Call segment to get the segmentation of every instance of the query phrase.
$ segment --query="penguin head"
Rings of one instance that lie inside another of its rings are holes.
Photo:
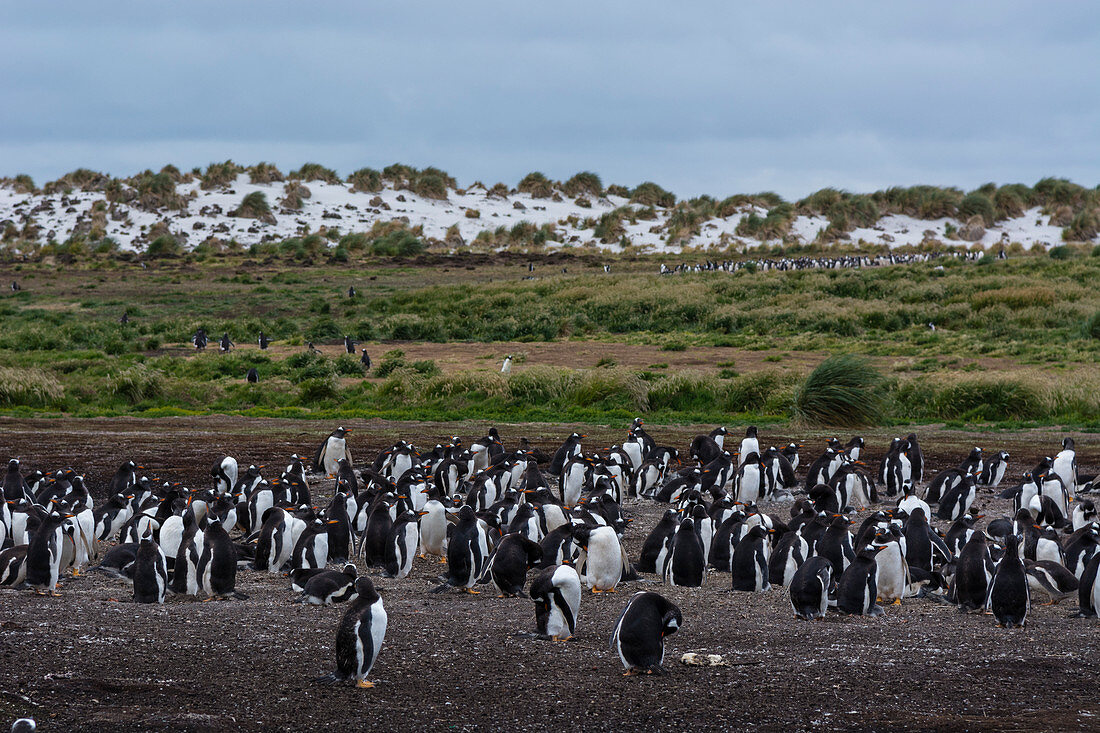
[[[368,576],[358,576],[355,583],[355,590],[360,600],[368,604],[372,604],[380,598],[374,584]]]
[[[352,563],[347,563],[344,567],[342,573],[352,578],[357,577],[358,572],[356,566]]]

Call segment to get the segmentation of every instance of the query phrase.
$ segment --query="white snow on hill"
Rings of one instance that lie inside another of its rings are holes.
[[[308,234],[324,227],[345,233],[367,231],[376,222],[403,219],[411,226],[423,227],[423,237],[443,241],[449,228],[455,225],[467,245],[482,231],[528,222],[537,226],[553,224],[556,232],[547,249],[587,245],[618,251],[620,242],[602,243],[594,235],[593,222],[606,213],[629,204],[627,199],[613,196],[591,200],[586,208],[563,196],[560,202],[516,192],[505,197],[491,196],[479,185],[460,192],[451,189],[447,200],[434,200],[388,186],[378,193],[353,192],[349,185],[314,181],[305,183],[312,194],[299,211],[284,211],[278,202],[283,196],[283,183],[253,184],[244,173],[231,185],[216,190],[202,191],[197,180],[177,185],[177,193],[189,199],[185,210],[148,211],[133,205],[115,204],[115,211],[106,218],[106,233],[124,249],[143,249],[153,226],[167,220],[171,232],[191,247],[212,236],[246,245]],[[0,184],[0,232],[7,221],[21,230],[29,219],[39,227],[38,242],[65,241],[83,219],[85,228],[94,203],[105,199],[104,193],[75,190],[69,194],[22,194]],[[623,222],[626,240],[639,252],[681,253],[686,248],[755,247],[760,241],[734,234],[739,222],[752,211],[764,216],[765,208],[747,209],[723,219],[716,217],[702,223],[699,234],[688,240],[669,243],[665,225],[672,210],[657,208],[656,219]],[[906,216],[890,215],[882,217],[873,228],[858,228],[850,233],[850,240],[892,246],[916,245],[929,238],[947,242],[946,227],[961,228],[962,222],[950,219],[920,220]],[[1061,227],[1051,225],[1036,207],[1017,218],[1000,222],[987,230],[980,241],[984,246],[1013,242],[1053,246],[1062,242]],[[248,193],[263,191],[275,217],[275,223],[228,216]],[[812,242],[829,222],[823,217],[797,216],[790,233],[803,243]],[[480,214],[475,219],[466,214],[471,208]]]

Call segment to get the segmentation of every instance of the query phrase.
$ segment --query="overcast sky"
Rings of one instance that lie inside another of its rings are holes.
[[[859,191],[915,182],[973,187],[987,181],[1032,183],[1046,175],[1064,176],[1091,187],[1100,183],[1100,10],[1094,2],[728,2],[336,2],[44,2],[0,0],[0,175],[28,172],[40,183],[80,166],[124,176],[170,162],[184,169],[230,158],[242,163],[273,161],[285,170],[315,160],[342,173],[397,162],[443,167],[461,182],[514,182],[533,169],[562,180],[578,170],[594,170],[609,184],[654,180],[682,196],[774,190],[793,198],[828,185]]]

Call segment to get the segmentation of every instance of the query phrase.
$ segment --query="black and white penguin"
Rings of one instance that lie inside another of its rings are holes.
[[[57,595],[56,588],[61,569],[63,542],[62,524],[73,515],[52,513],[42,519],[28,547],[26,561],[26,583],[39,594],[49,594]]]
[[[808,620],[824,618],[829,604],[829,591],[833,581],[833,565],[826,557],[812,557],[802,564],[794,574],[789,583],[791,605],[797,618]]]
[[[1060,478],[1071,498],[1075,498],[1078,487],[1078,470],[1074,440],[1068,436],[1062,440],[1062,449],[1054,458],[1051,471]]]
[[[854,561],[856,553],[852,543],[852,537],[849,528],[851,521],[843,515],[836,514],[832,518],[826,529],[815,544],[815,553],[830,560],[833,565],[833,577],[839,579],[850,564]]]
[[[769,532],[774,532],[759,524],[752,527],[748,532],[737,544],[732,553],[731,570],[733,591],[763,592],[770,589],[769,559],[770,555]]]
[[[350,464],[354,464],[346,442],[346,436],[353,431],[341,426],[332,432],[319,447],[310,469],[314,473],[322,473],[333,477],[337,472],[340,458],[346,458]]]
[[[576,505],[589,481],[593,464],[592,460],[580,454],[567,458],[559,475],[559,496],[562,503],[567,509]]]
[[[32,718],[20,718],[13,723],[11,729],[11,733],[34,733],[37,729],[36,721]],[[17,284],[13,282],[13,290],[18,290]]]
[[[663,559],[668,545],[679,526],[677,512],[669,508],[644,540],[636,568],[639,572],[652,573],[662,572],[664,565]],[[660,557],[662,564],[657,564]]]
[[[383,566],[383,577],[406,578],[411,570],[416,551],[420,541],[419,533],[418,516],[416,512],[411,510],[406,510],[398,516],[391,526],[386,542]]]
[[[259,376],[258,371],[254,366],[247,371],[246,376],[246,381],[251,384],[255,384],[258,383],[258,378]]]
[[[270,342],[266,335],[261,331],[258,338],[258,345],[261,350],[266,350]]]
[[[204,329],[200,327],[191,338],[191,340],[196,350],[201,350],[205,349],[208,343],[208,337]]]
[[[165,556],[158,543],[154,541],[150,533],[143,537],[139,545],[134,562],[133,575],[133,589],[134,601],[138,603],[163,603],[168,584],[168,577]]]
[[[384,641],[388,620],[384,605],[369,577],[358,577],[355,583],[356,598],[351,604],[342,618],[336,634],[336,670],[316,680],[328,684],[353,679],[358,688],[371,688],[375,685],[367,679]]]
[[[1025,626],[1028,613],[1030,609],[1030,593],[1025,566],[1019,555],[1019,538],[1015,535],[1009,535],[1006,542],[1005,553],[998,564],[991,580],[987,604],[1001,627],[1010,628]]]
[[[200,529],[193,513],[189,511],[183,515],[183,529],[174,563],[171,589],[173,593],[178,594],[197,595],[201,587],[201,579],[198,575],[197,570],[203,548],[204,534]]]
[[[809,542],[797,531],[788,531],[782,535],[773,552],[769,561],[769,582],[774,585],[785,586],[789,585],[794,575],[811,554]]]
[[[22,585],[26,577],[26,561],[29,544],[20,544],[0,551],[0,586],[9,587],[17,587]]]
[[[10,459],[8,465],[7,470],[5,474],[3,486],[3,500],[10,502],[16,502],[24,498],[28,498],[25,486],[25,483],[20,471],[20,462],[16,459]]]
[[[581,599],[581,583],[579,575],[571,564],[560,564],[544,569],[531,583],[529,589],[530,596],[535,605],[536,626],[538,638],[557,641],[569,640],[575,631]]]
[[[876,582],[878,598],[884,603],[890,602],[900,606],[902,599],[906,596],[912,581],[909,567],[904,556],[904,539],[898,524],[891,523],[887,529],[874,536],[873,545],[878,552],[876,556]]]
[[[362,365],[365,372],[369,372],[372,366],[372,362],[366,348],[362,348],[361,351],[362,355],[360,361]]]
[[[587,436],[573,432],[557,450],[551,460],[548,471],[551,475],[560,475],[568,458],[581,454],[581,439]]]
[[[574,533],[574,539],[584,551],[583,567],[584,571],[584,581],[593,593],[614,592],[623,575],[624,565],[622,548],[615,529],[608,526],[578,527]]]
[[[219,344],[221,352],[225,353],[230,351],[233,346],[235,345],[230,339],[227,332],[225,332],[220,340]]]
[[[914,484],[918,486],[923,482],[925,462],[923,452],[919,444],[917,436],[914,432],[905,437],[908,444],[907,456],[911,464],[911,477]]]
[[[299,535],[292,550],[291,561],[291,567],[296,569],[315,568],[322,568],[326,566],[329,552],[329,535],[327,522],[320,518],[315,518],[312,522],[308,523]]]
[[[359,545],[359,555],[368,566],[384,565],[385,561],[386,549],[391,530],[398,513],[397,507],[399,500],[395,494],[388,492],[378,496],[370,508],[365,530],[362,535]]]
[[[979,477],[979,483],[983,486],[997,488],[1005,476],[1007,469],[1007,460],[1011,455],[1006,451],[1000,451],[987,461]]]
[[[758,457],[761,452],[758,436],[757,426],[750,426],[746,428],[745,438],[742,439],[738,453],[740,458],[739,465],[742,465],[749,460],[750,455],[755,453]]]
[[[665,582],[673,586],[692,587],[701,587],[705,578],[706,561],[703,541],[696,529],[695,521],[691,516],[681,521],[676,532],[672,537],[668,554],[664,561],[662,573]]]
[[[291,588],[300,588],[302,602],[312,605],[330,605],[343,602],[351,598],[355,593],[355,585],[357,577],[357,570],[355,564],[347,563],[342,571],[328,570],[320,570],[303,581],[297,581]]]
[[[487,574],[499,592],[499,597],[508,597],[523,596],[523,588],[528,570],[536,566],[541,561],[543,554],[541,546],[526,536],[516,533],[511,533],[503,536],[488,561]]]
[[[441,579],[444,583],[436,588],[436,592],[444,590],[449,586],[457,588],[468,593],[478,593],[471,589],[483,575],[490,552],[491,545],[486,527],[477,517],[472,507],[465,505],[457,512],[457,523],[453,525],[447,545],[447,572]]]
[[[876,556],[881,549],[869,545],[862,548],[840,578],[838,582],[836,594],[838,610],[845,614],[879,616],[884,614],[883,609],[877,605],[877,577]]]
[[[211,470],[211,475],[215,480],[215,491],[220,494],[224,494],[232,492],[237,483],[239,470],[238,464],[235,458],[231,456],[224,456],[215,463]]]
[[[235,584],[237,568],[237,551],[228,534],[216,518],[208,523],[204,533],[204,542],[197,569],[197,574],[201,581],[202,588],[209,598],[247,597],[235,590]]]
[[[547,533],[539,543],[543,553],[540,567],[544,569],[557,565],[572,562],[576,555],[576,548],[573,541],[574,526],[571,522],[567,522]]]
[[[689,456],[704,465],[712,461],[723,452],[724,438],[728,431],[723,426],[714,430],[708,435],[698,435],[692,441],[689,448]]]
[[[356,354],[356,343],[349,334],[344,337],[344,343],[345,349],[347,354]]]
[[[963,476],[961,481],[957,483],[944,494],[940,501],[936,516],[941,520],[953,521],[967,515],[976,495],[977,475],[970,473]]]
[[[95,538],[100,541],[106,541],[117,534],[133,516],[133,511],[130,501],[132,496],[117,493],[94,510]]]
[[[643,591],[635,594],[631,597],[615,625],[609,647],[617,653],[625,669],[624,676],[640,674],[662,674],[666,671],[663,667],[665,637],[675,632],[681,627],[683,620],[680,609],[658,593]]]
[[[1078,590],[1079,608],[1077,616],[1087,618],[1097,618],[1100,613],[1100,585],[1097,581],[1100,574],[1100,553],[1096,553],[1085,566],[1080,577]]]
[[[1045,593],[1050,599],[1046,605],[1052,605],[1078,591],[1080,583],[1073,573],[1060,564],[1049,560],[1039,561],[1025,560],[1025,566],[1029,587],[1029,592],[1040,593]]]

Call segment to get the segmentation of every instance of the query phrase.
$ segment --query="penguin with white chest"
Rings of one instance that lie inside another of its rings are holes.
[[[28,547],[26,561],[26,581],[39,595],[48,594],[59,595],[56,591],[57,583],[61,570],[63,536],[62,525],[72,515],[50,514],[41,523]]]
[[[593,593],[614,592],[623,575],[623,551],[615,530],[607,525],[596,527],[578,527],[574,534],[574,541],[585,551],[584,564],[584,581]]]
[[[993,613],[999,626],[1010,629],[1016,627],[1024,627],[1030,608],[1030,593],[1025,566],[1019,555],[1019,538],[1015,535],[1009,535],[1006,542],[1005,553],[998,564],[990,584],[987,606]]]
[[[326,475],[333,476],[338,472],[340,458],[346,458],[349,464],[353,464],[351,453],[347,445],[346,438],[352,431],[341,426],[332,432],[319,447],[310,468],[313,473],[322,473]]]
[[[407,510],[398,516],[391,528],[387,538],[383,562],[383,577],[406,578],[411,570],[416,551],[420,541],[417,513],[411,510]]]
[[[658,593],[644,591],[636,593],[631,597],[615,625],[609,645],[618,655],[625,669],[624,676],[641,674],[663,674],[667,671],[663,667],[665,637],[674,633],[683,625],[681,609]]]
[[[139,545],[134,562],[133,575],[133,591],[134,601],[138,603],[163,603],[168,584],[168,577],[165,556],[158,543],[154,541],[150,533],[143,537]]]
[[[536,626],[538,638],[556,641],[563,641],[572,637],[576,627],[581,599],[581,582],[577,571],[569,563],[550,567],[544,570],[531,582],[529,590],[531,598],[535,604]]]
[[[812,557],[800,566],[790,581],[789,588],[791,604],[797,618],[808,620],[824,618],[829,604],[829,592],[833,579],[833,565],[828,559],[821,557]]]
[[[876,603],[877,595],[877,573],[876,556],[881,549],[869,545],[861,549],[839,580],[837,588],[837,607],[843,614],[856,615],[883,616],[885,611]]]
[[[453,532],[448,539],[447,550],[447,573],[440,579],[444,582],[433,591],[440,592],[450,587],[455,587],[467,593],[477,594],[472,588],[483,576],[491,548],[491,544],[486,527],[477,517],[472,507],[465,505],[458,511],[458,521],[452,528]]]
[[[377,658],[385,636],[388,620],[384,605],[369,577],[359,577],[355,583],[356,599],[351,604],[342,618],[336,634],[336,670],[316,680],[328,684],[353,679],[358,688],[371,688],[375,686],[367,678]]]
[[[322,570],[311,576],[300,585],[301,601],[311,605],[323,605],[327,606],[346,601],[354,595],[357,576],[356,565],[347,563],[342,571],[328,570]]]

